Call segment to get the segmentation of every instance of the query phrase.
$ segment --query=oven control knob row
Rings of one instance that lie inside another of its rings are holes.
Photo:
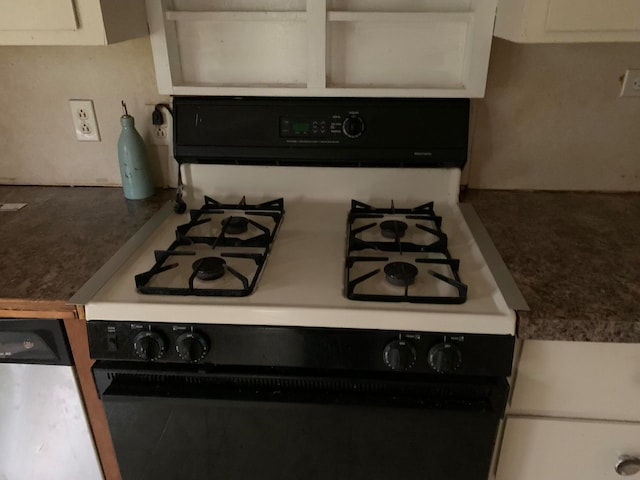
[[[207,354],[209,350],[209,343],[206,337],[196,332],[188,332],[178,336],[176,343],[176,350],[179,357],[188,362],[196,362],[204,358]]]
[[[385,348],[383,352],[383,358],[386,365],[393,370],[402,371],[407,370],[413,366],[416,360],[416,349],[410,342],[403,340],[396,340],[389,343]]]
[[[352,138],[356,138],[362,135],[364,131],[364,120],[359,116],[355,115],[351,115],[343,121],[343,132],[347,137]]]
[[[462,354],[458,347],[450,343],[445,342],[436,345],[431,348],[428,353],[428,363],[436,372],[448,374],[453,372],[459,368],[462,363]]]
[[[137,334],[134,339],[134,348],[136,353],[141,359],[153,361],[157,360],[163,356],[165,352],[166,346],[164,339],[159,333],[152,331],[144,331]]]

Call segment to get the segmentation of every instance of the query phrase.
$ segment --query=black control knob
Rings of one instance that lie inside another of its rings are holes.
[[[362,135],[364,131],[364,122],[362,118],[356,115],[352,115],[343,120],[343,131],[346,136],[350,138],[356,138]]]
[[[458,347],[450,343],[445,342],[436,345],[431,348],[428,353],[428,363],[436,372],[448,374],[453,372],[459,368],[462,363],[462,354]]]
[[[176,350],[180,358],[188,362],[196,362],[204,358],[207,354],[209,350],[209,342],[205,336],[196,332],[188,332],[178,336],[176,343]]]
[[[165,341],[159,333],[152,331],[144,331],[139,333],[138,333],[134,339],[134,348],[136,353],[141,359],[153,361],[157,360],[163,356],[165,352]]]
[[[385,348],[383,352],[383,358],[386,365],[391,369],[401,371],[406,370],[412,367],[416,360],[416,352],[415,348],[411,343],[404,340],[396,340],[389,343]]]

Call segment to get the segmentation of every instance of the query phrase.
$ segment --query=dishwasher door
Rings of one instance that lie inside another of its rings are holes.
[[[0,480],[21,480],[26,479],[41,480],[97,480],[103,477],[82,402],[62,324],[60,320],[0,319]]]

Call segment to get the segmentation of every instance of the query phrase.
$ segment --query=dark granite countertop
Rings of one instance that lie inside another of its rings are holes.
[[[125,199],[121,188],[68,187],[32,187],[0,186],[0,203],[28,203],[26,207],[16,212],[0,211],[0,299],[8,300],[57,301],[64,303],[173,195],[171,190],[161,190],[148,200],[132,201]]]
[[[521,338],[617,342],[640,342],[640,194],[615,194],[547,192],[483,191],[472,190],[464,193],[463,201],[471,203],[479,215],[532,310],[521,313],[518,333]]]
[[[544,192],[480,191],[471,190],[464,193],[463,200],[473,204],[532,310],[521,314],[518,333],[522,338],[624,342],[640,342],[640,194],[611,194]],[[174,193],[165,189],[147,201],[127,201],[119,188],[0,186],[0,203],[28,203],[27,207],[17,212],[0,212],[0,309],[3,300],[49,301],[66,302]]]

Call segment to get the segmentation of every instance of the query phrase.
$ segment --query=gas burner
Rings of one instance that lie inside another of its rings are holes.
[[[391,285],[405,287],[413,284],[418,273],[418,268],[409,263],[403,262],[392,262],[385,265],[384,270],[387,282],[391,284]]]
[[[135,276],[137,291],[144,294],[173,295],[221,296],[237,297],[251,295],[254,291],[282,219],[284,211],[284,202],[282,198],[257,204],[247,204],[244,196],[238,204],[222,203],[205,195],[205,203],[198,209],[189,210],[190,220],[186,223],[178,225],[175,230],[175,239],[167,249],[154,251],[155,263],[150,269]],[[194,280],[211,281],[224,276],[226,280],[207,284],[196,284]],[[248,235],[238,236],[249,231]],[[199,259],[192,263],[193,258]]]
[[[382,236],[386,238],[397,239],[402,238],[405,234],[408,227],[407,223],[397,220],[387,220],[380,223],[380,227]]]
[[[206,257],[199,259],[192,264],[192,267],[198,279],[205,281],[215,280],[224,276],[226,261],[219,257]]]
[[[446,304],[460,304],[466,301],[467,286],[461,281],[459,274],[459,260],[452,258],[447,246],[447,236],[441,228],[443,218],[435,214],[432,201],[413,208],[396,208],[392,201],[391,208],[379,208],[354,200],[348,219],[348,237],[346,266],[346,297],[352,300]],[[385,281],[379,281],[376,275],[385,273]],[[403,288],[390,290],[387,285]],[[419,274],[421,282],[415,282]]]
[[[232,235],[241,234],[247,232],[249,223],[246,217],[237,217],[231,216],[224,219],[220,222],[223,227],[226,226],[225,232]]]

